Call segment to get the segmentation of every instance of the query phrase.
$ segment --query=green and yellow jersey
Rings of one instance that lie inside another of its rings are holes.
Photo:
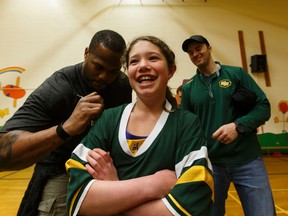
[[[187,111],[177,109],[173,112],[169,112],[163,111],[159,119],[151,133],[146,137],[135,141],[127,140],[126,130],[129,117],[135,103],[105,110],[88,134],[72,153],[71,159],[67,161],[66,168],[70,176],[70,181],[68,187],[68,193],[67,204],[69,215],[76,215],[91,184],[95,181],[85,169],[86,159],[86,155],[90,149],[99,148],[110,152],[120,180],[130,179],[153,174],[159,170],[168,169],[175,171],[178,180],[175,186],[166,197],[162,199],[163,202],[173,215],[212,215],[213,197],[213,189],[212,168],[208,156],[206,144],[206,139],[202,131],[199,119],[193,114]],[[170,104],[167,101],[166,105],[169,109]]]

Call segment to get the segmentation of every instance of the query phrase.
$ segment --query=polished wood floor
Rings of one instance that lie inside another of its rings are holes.
[[[18,207],[33,171],[33,166],[28,168],[20,171],[6,172],[0,172],[0,216],[12,216],[16,215]],[[288,215],[288,155],[283,156],[264,156],[264,158],[267,168],[275,202],[276,212],[277,210],[277,216],[281,216]],[[229,191],[229,196],[226,203],[226,216],[244,216],[239,199],[232,184]]]

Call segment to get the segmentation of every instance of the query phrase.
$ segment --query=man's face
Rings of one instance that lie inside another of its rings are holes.
[[[194,65],[201,68],[209,63],[211,56],[211,49],[210,45],[209,47],[204,43],[191,42],[193,43],[189,44],[187,52],[191,60]]]
[[[93,50],[85,49],[85,56],[84,54],[85,59],[83,67],[83,75],[89,86],[97,91],[103,89],[115,80],[120,71],[122,66],[121,63],[121,54],[112,51],[106,48],[101,44]]]

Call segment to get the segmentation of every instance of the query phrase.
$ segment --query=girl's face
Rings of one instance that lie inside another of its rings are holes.
[[[128,69],[128,75],[130,84],[137,94],[138,97],[144,96],[148,96],[150,97],[154,96],[161,97],[165,97],[166,89],[168,81],[173,75],[177,67],[170,69],[168,67],[167,62],[165,57],[162,53],[159,47],[152,43],[144,40],[140,40],[132,47],[129,54]]]

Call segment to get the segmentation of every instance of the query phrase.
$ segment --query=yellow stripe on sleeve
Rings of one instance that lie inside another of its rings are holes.
[[[76,192],[73,197],[71,201],[69,212],[69,215],[71,216],[72,214],[72,210],[75,204],[75,201],[82,187],[80,187]]]
[[[66,171],[68,171],[68,169],[73,168],[77,168],[86,170],[86,167],[84,165],[77,161],[73,159],[69,159],[65,164]]]
[[[185,215],[189,216],[193,216],[190,214],[188,214],[190,213],[186,211],[174,198],[171,194],[168,194],[168,195],[173,202],[181,211],[185,213]]]
[[[71,168],[76,168],[84,170],[86,170],[86,167],[84,165],[77,161],[73,159],[69,159],[65,164],[66,171],[67,171]],[[75,204],[75,201],[82,187],[82,185],[74,194],[72,199],[71,202],[69,210],[69,215],[71,216],[72,214],[72,210]]]
[[[196,166],[193,166],[184,173],[181,176],[178,180],[176,184],[188,183],[191,182],[204,181],[210,188],[214,195],[214,183],[212,175],[207,170],[204,166],[194,165]],[[213,194],[212,199],[214,202],[214,196]]]

